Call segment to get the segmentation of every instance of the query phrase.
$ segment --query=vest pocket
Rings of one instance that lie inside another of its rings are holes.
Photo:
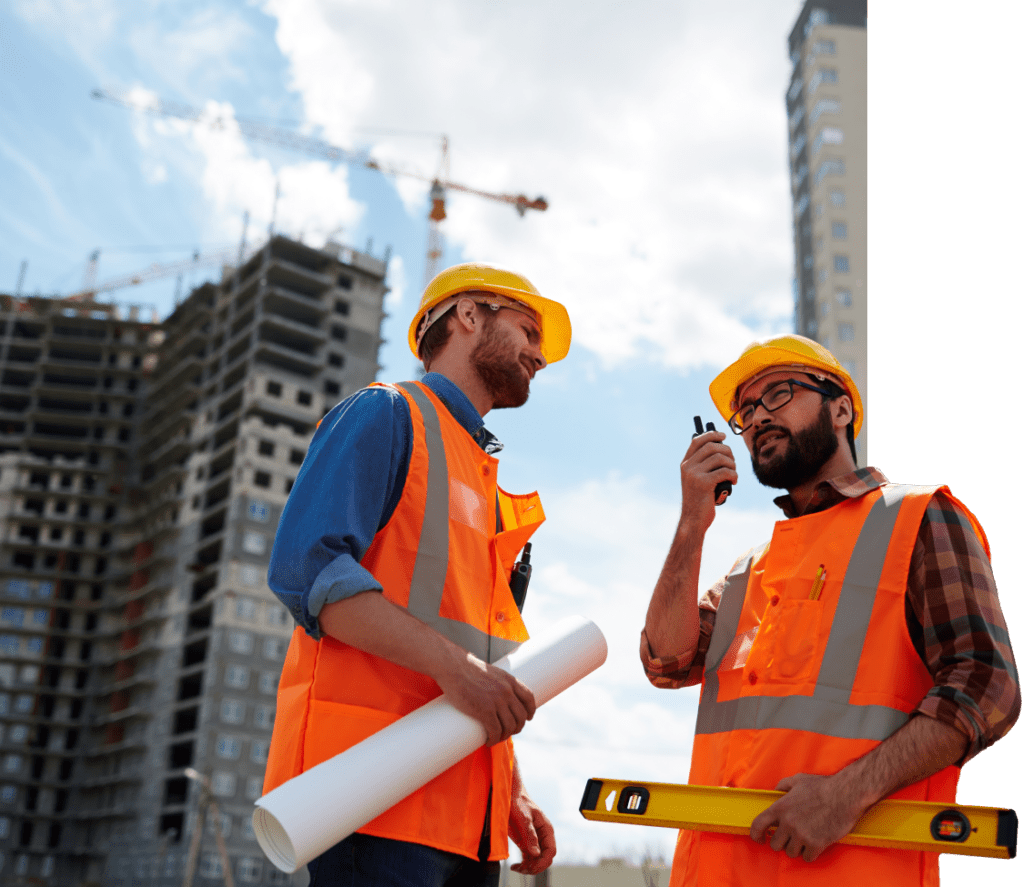
[[[772,654],[768,667],[768,676],[773,679],[794,682],[802,681],[809,678],[816,667],[816,653],[821,622],[822,605],[819,601],[803,600],[789,600],[782,603],[774,625]]]

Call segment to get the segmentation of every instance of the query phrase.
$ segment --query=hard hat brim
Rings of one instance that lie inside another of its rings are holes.
[[[542,332],[541,351],[547,363],[553,363],[564,358],[568,353],[571,342],[571,322],[566,308],[556,301],[545,298],[535,291],[527,290],[519,283],[526,278],[488,266],[464,265],[445,270],[428,285],[424,298],[409,327],[408,344],[414,356],[419,357],[416,340],[416,332],[424,313],[442,300],[458,293],[476,290],[500,294],[524,303],[537,312]],[[444,279],[446,274],[450,275],[450,280]]]
[[[854,425],[854,435],[858,435],[863,422],[864,410],[858,389],[849,373],[839,364],[830,364],[823,360],[785,348],[764,345],[754,350],[746,352],[736,361],[720,373],[710,384],[709,391],[714,404],[724,419],[728,421],[735,411],[734,398],[739,388],[756,377],[774,368],[805,367],[811,372],[817,370],[837,380],[851,397],[855,414]]]

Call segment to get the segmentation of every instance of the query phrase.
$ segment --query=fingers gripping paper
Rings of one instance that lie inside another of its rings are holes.
[[[453,707],[443,695],[340,754],[291,779],[257,801],[252,822],[260,847],[278,869],[291,874],[483,745],[486,738],[483,725]],[[529,687],[539,707],[605,663],[608,646],[599,628],[591,621],[576,616],[553,627],[550,632],[523,644],[519,649],[495,663]]]

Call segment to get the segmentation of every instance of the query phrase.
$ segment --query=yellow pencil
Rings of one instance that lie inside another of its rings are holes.
[[[824,583],[827,574],[824,565],[820,565],[815,577],[809,596],[809,600],[817,600],[821,593]]]

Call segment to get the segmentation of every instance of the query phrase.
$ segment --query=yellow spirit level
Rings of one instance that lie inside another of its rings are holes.
[[[627,823],[747,835],[754,819],[784,793],[777,791],[640,782],[593,778],[588,781],[579,809],[587,820]],[[1017,818],[1015,810],[888,799],[871,807],[840,843],[1012,859],[1016,855]]]

